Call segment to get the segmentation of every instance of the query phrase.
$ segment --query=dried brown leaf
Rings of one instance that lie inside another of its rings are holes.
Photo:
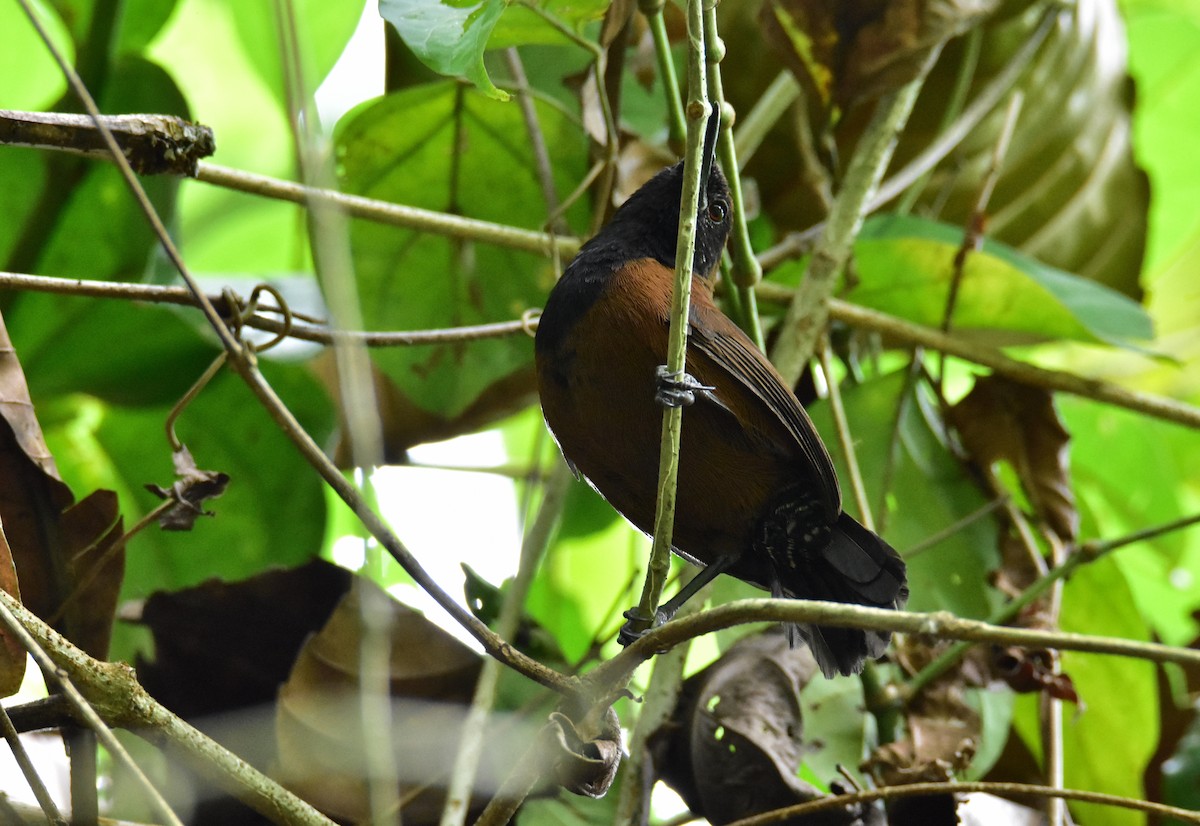
[[[1054,408],[1052,393],[993,375],[977,379],[969,394],[951,408],[949,417],[959,434],[963,445],[975,462],[984,467],[1006,460],[1014,469],[1038,517],[1067,545],[1073,544],[1077,536],[1079,518],[1069,476],[1069,434]]]
[[[790,648],[784,633],[775,631],[743,638],[712,665],[687,680],[671,722],[656,734],[652,748],[656,767],[663,780],[681,795],[691,810],[715,825],[821,797],[821,791],[795,776],[805,743],[798,691],[816,674],[816,667],[807,648]],[[831,812],[821,823],[855,824],[871,817],[870,810],[855,807]]]
[[[25,650],[21,645],[6,629],[0,628],[0,698],[11,696],[19,689],[24,676],[27,659]],[[20,600],[20,593],[11,553],[2,525],[0,523],[0,589]]]
[[[222,496],[231,478],[222,472],[199,469],[186,446],[182,444],[173,454],[173,464],[178,478],[168,490],[154,484],[146,484],[145,488],[161,499],[172,501],[172,505],[163,512],[158,521],[161,529],[171,531],[192,531],[197,517],[214,515],[203,509],[204,501]]]
[[[990,15],[1001,2],[997,0],[888,0],[768,0],[761,12],[765,35],[806,90],[827,112],[834,106],[843,110],[896,89],[913,79],[931,51]]]
[[[551,759],[556,781],[569,792],[598,799],[606,794],[616,776],[624,749],[619,721],[610,706],[600,733],[594,737],[585,737],[568,716],[560,712],[551,713],[549,724],[555,749]]]
[[[390,647],[391,731],[372,730],[370,735],[390,738],[399,776],[405,823],[429,823],[437,821],[464,719],[481,664],[480,656],[416,612],[390,598],[372,583],[358,579],[321,630],[305,644],[278,696],[276,730],[280,776],[285,784],[333,817],[357,821],[369,816],[361,694],[361,662],[364,602],[376,622],[386,629]],[[514,734],[489,734],[479,775],[483,793],[495,788],[511,766]]]

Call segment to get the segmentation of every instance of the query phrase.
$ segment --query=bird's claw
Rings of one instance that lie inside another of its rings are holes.
[[[626,647],[640,639],[648,632],[668,622],[673,616],[674,612],[668,613],[662,610],[656,611],[653,619],[647,618],[642,611],[635,607],[623,613],[627,620],[620,630],[618,637],[618,641],[622,647]]]
[[[692,376],[684,372],[672,373],[667,365],[659,365],[656,369],[656,382],[655,399],[658,404],[664,407],[675,408],[689,406],[695,403],[697,393],[705,395],[714,391],[715,387],[702,384]]]

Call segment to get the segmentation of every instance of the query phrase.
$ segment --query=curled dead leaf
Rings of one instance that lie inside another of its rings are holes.
[[[211,512],[204,511],[203,504],[206,500],[217,498],[223,494],[230,480],[229,476],[222,472],[199,469],[186,446],[182,444],[173,454],[173,463],[178,478],[168,490],[154,484],[146,484],[145,488],[161,499],[172,501],[172,505],[163,512],[158,521],[162,530],[177,531],[191,531],[198,516],[213,516]]]
[[[817,672],[807,647],[791,648],[783,631],[774,630],[738,640],[719,660],[686,681],[671,721],[656,733],[650,746],[661,779],[679,793],[691,810],[715,825],[819,798],[823,793],[795,775],[805,746],[803,722],[798,692]],[[872,822],[872,807],[848,807],[823,815],[822,824],[852,824]]]
[[[564,788],[573,793],[595,798],[604,797],[615,778],[624,751],[619,723],[614,711],[609,707],[599,735],[585,739],[571,719],[561,712],[552,712],[547,725],[552,735],[554,751],[551,759],[556,780]]]
[[[992,652],[996,671],[1014,691],[1021,693],[1045,692],[1051,697],[1080,706],[1080,700],[1069,675],[1057,670],[1057,657],[1054,651],[1046,649],[1028,649],[1016,647],[997,648]]]
[[[975,462],[986,467],[1003,460],[1012,465],[1038,517],[1068,546],[1077,539],[1079,518],[1069,472],[1069,451],[1070,435],[1057,413],[1050,392],[993,375],[978,378],[970,392],[950,409],[949,418],[958,432],[963,445]]]

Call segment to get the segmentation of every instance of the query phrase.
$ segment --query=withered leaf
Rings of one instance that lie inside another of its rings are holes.
[[[1069,449],[1070,435],[1057,414],[1051,393],[994,375],[977,378],[971,391],[950,410],[949,418],[959,434],[964,447],[976,463],[986,467],[1004,459],[1012,465],[1037,515],[1067,545],[1072,545],[1077,537],[1079,517],[1069,477]]]
[[[1071,677],[1064,672],[1055,671],[1056,657],[1053,651],[1045,649],[1028,649],[1016,647],[996,648],[993,656],[997,673],[1004,679],[1013,690],[1021,693],[1044,692],[1056,699],[1070,702],[1078,706],[1080,702]]]
[[[24,648],[7,630],[0,629],[0,697],[9,697],[18,690],[23,680],[27,660]],[[0,588],[15,598],[20,599],[20,592],[9,546],[3,530],[4,525],[0,524]]]
[[[1000,0],[943,0],[934,3],[923,0],[815,0],[769,0],[762,8],[762,21],[767,40],[773,45],[813,100],[826,110],[834,106],[847,110],[856,103],[891,91],[914,79],[930,52],[994,12]]]
[[[177,531],[191,531],[198,516],[213,516],[211,512],[204,511],[203,502],[222,496],[230,480],[229,476],[222,472],[199,469],[186,446],[182,445],[173,454],[173,463],[178,478],[168,490],[154,484],[146,484],[145,488],[161,499],[173,501],[173,505],[165,510],[159,518],[160,527],[164,530]]]
[[[623,754],[622,737],[616,714],[609,707],[601,732],[595,737],[585,738],[567,715],[557,711],[551,714],[548,724],[553,736],[554,750],[552,761],[557,782],[564,788],[576,794],[596,798],[604,797],[615,778]]]
[[[805,744],[798,691],[816,674],[816,666],[807,648],[791,648],[783,631],[773,630],[741,639],[717,661],[686,681],[671,721],[656,733],[650,746],[661,778],[681,795],[692,811],[716,825],[822,797],[820,790],[795,776]],[[871,807],[848,807],[824,815],[821,824],[858,824],[874,818]]]

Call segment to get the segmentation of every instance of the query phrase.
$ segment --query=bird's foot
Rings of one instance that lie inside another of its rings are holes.
[[[618,636],[618,641],[624,648],[637,641],[649,631],[662,625],[670,620],[674,616],[674,611],[657,610],[653,618],[648,617],[639,607],[634,607],[623,613],[627,621],[622,627]]]
[[[684,372],[672,373],[667,365],[659,365],[656,369],[656,384],[655,399],[658,404],[664,407],[675,408],[689,406],[695,403],[697,393],[704,395],[711,393],[715,388],[711,386],[704,385],[692,376]]]

